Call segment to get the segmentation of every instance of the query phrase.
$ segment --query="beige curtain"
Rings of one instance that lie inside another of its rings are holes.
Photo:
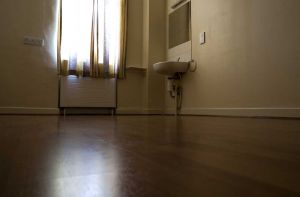
[[[59,73],[64,76],[69,75],[86,76],[100,78],[124,78],[125,74],[127,25],[127,0],[60,0],[60,10],[58,34],[58,55]]]

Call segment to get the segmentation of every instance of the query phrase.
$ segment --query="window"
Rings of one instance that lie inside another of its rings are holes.
[[[126,39],[126,26],[127,4],[126,0],[61,0],[59,38],[59,48],[58,53],[60,68],[60,73],[63,75],[71,75],[97,77],[101,77],[106,78],[119,76],[121,78],[124,76]]]

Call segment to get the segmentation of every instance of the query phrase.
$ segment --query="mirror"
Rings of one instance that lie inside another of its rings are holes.
[[[169,49],[177,46],[183,43],[187,42],[191,40],[191,2],[189,2],[177,9],[173,12],[169,14]]]

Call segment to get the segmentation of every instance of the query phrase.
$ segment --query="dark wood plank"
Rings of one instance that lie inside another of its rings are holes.
[[[185,116],[181,117],[165,116],[69,116],[65,117],[53,116],[0,116],[0,196],[45,197],[125,196],[259,196],[300,196],[300,120],[205,117]]]

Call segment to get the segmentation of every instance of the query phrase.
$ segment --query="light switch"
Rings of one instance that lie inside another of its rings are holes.
[[[206,43],[206,33],[205,32],[201,32],[199,35],[199,39],[200,45],[202,45]]]
[[[27,45],[42,46],[40,47],[44,46],[44,39],[40,38],[31,37],[29,36],[25,36],[23,42],[26,46]]]

